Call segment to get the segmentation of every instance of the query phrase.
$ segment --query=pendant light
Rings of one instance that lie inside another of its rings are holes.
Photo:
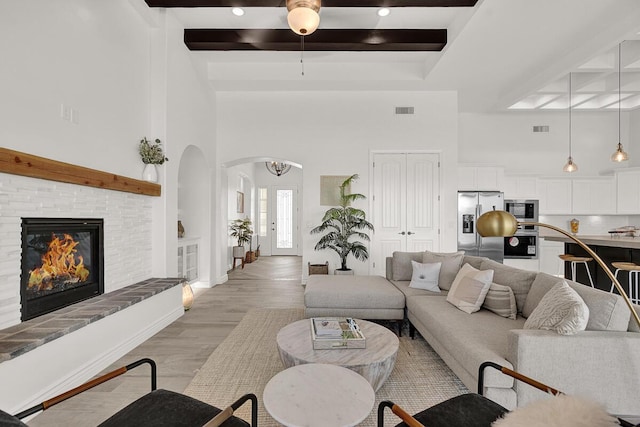
[[[563,171],[569,173],[577,171],[578,167],[573,161],[571,148],[572,148],[571,141],[572,143],[572,123],[571,119],[572,101],[572,96],[571,98],[572,90],[572,75],[573,74],[569,73],[569,102],[568,106],[569,114],[569,156],[567,162],[563,167]]]
[[[618,112],[618,143],[616,151],[611,155],[611,161],[618,162],[628,161],[628,154],[624,150],[621,141],[621,76],[621,49],[622,41],[618,47]]]
[[[279,177],[285,174],[291,169],[291,165],[287,163],[283,162],[271,161],[273,162],[265,162],[266,169],[271,173]]]

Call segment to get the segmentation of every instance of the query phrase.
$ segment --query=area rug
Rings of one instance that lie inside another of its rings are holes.
[[[280,360],[276,343],[276,335],[283,326],[304,318],[304,309],[255,309],[248,312],[230,334],[214,351],[185,390],[185,394],[219,407],[226,407],[238,397],[246,393],[257,394],[259,402],[259,423],[260,427],[279,426],[277,422],[271,418],[262,405],[262,392],[268,381],[284,368]],[[404,335],[400,340],[400,345],[394,370],[389,378],[376,394],[376,402],[371,414],[361,425],[375,427],[377,423],[377,404],[383,400],[390,400],[398,404],[410,413],[415,413],[447,399],[468,392],[466,388],[427,343],[418,335],[414,341]],[[400,422],[386,409],[385,425],[392,426]],[[235,414],[247,420],[251,420],[248,406]]]

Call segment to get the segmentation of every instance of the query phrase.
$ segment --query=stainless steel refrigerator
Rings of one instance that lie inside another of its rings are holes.
[[[464,250],[466,255],[479,256],[487,257],[499,262],[503,262],[504,252],[504,237],[492,237],[484,238],[479,235],[476,230],[476,223],[479,216],[486,212],[494,209],[499,210],[504,210],[504,196],[502,192],[458,192],[458,250]]]

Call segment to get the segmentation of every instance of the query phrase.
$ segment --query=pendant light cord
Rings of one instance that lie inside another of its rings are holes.
[[[572,73],[569,73],[569,127],[569,157],[572,158],[572,116],[571,112],[572,106]]]
[[[618,115],[619,123],[618,130],[619,144],[621,144],[621,47],[622,43],[623,42],[619,43],[618,62],[618,74],[619,86],[618,90],[619,94],[618,111]]]
[[[304,72],[304,64],[303,59],[304,61],[304,36],[301,36],[301,54],[300,58],[301,68],[301,74],[304,78],[305,73]]]

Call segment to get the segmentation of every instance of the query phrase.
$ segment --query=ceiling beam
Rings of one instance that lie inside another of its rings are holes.
[[[447,29],[323,29],[304,38],[304,51],[441,51],[447,43]],[[299,51],[301,47],[301,37],[287,29],[184,29],[184,40],[187,47],[193,51],[259,50],[280,51]]]
[[[478,0],[322,0],[322,7],[400,7],[474,7]],[[182,8],[205,7],[285,7],[286,3],[285,0],[145,0],[149,7],[158,7],[171,8],[178,7]]]

